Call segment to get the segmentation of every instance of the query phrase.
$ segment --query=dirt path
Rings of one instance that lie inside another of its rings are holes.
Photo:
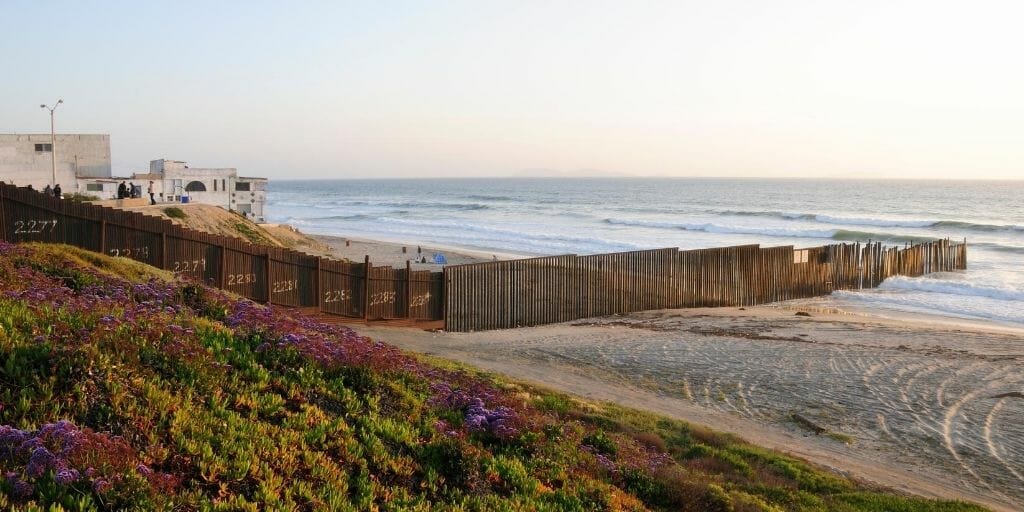
[[[436,333],[375,327],[360,328],[361,332],[413,351],[432,354],[577,395],[645,409],[739,435],[756,444],[779,449],[864,480],[917,495],[972,500],[999,510],[1024,509],[1024,338],[1022,334],[833,315],[795,316],[791,309],[766,308],[658,311],[533,328],[479,333]],[[794,419],[794,414],[827,432],[819,436]]]

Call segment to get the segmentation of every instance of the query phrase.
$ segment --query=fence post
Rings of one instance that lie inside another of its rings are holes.
[[[219,281],[219,289],[226,289],[227,272],[226,261],[227,263],[226,251],[226,247],[223,243],[219,246],[220,250]]]
[[[316,259],[317,264],[317,268],[316,272],[317,278],[315,282],[315,289],[317,300],[317,308],[318,312],[323,312],[323,304],[322,281],[322,258],[318,255]]]
[[[9,241],[7,233],[7,225],[5,211],[5,203],[4,198],[8,186],[6,184],[0,183],[0,240]]]
[[[411,308],[412,297],[411,276],[411,263],[407,258],[406,265],[406,319],[412,319]]]
[[[271,267],[271,256],[270,251],[265,248],[265,264],[266,288],[266,302],[268,305],[272,304],[271,297],[272,299],[272,290]]]
[[[363,307],[363,314],[364,320],[369,320],[370,292],[369,293],[370,273],[370,259],[369,255],[366,255],[364,261],[364,266]]]
[[[167,270],[167,240],[166,231],[161,231],[161,249],[160,268]]]
[[[106,248],[106,228],[107,224],[106,219],[106,209],[102,209],[100,212],[101,225],[100,242],[100,253],[105,255],[107,253]]]
[[[449,268],[446,264],[442,269],[441,298],[441,317],[443,326],[442,329],[447,332],[449,327],[448,322],[448,314],[449,306],[448,308],[449,292],[448,288]]]

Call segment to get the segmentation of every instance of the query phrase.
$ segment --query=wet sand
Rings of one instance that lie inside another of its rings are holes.
[[[967,499],[1001,510],[1024,510],[1024,332],[928,321],[917,318],[893,319],[828,312],[808,307],[812,302],[793,302],[776,306],[654,311],[531,328],[475,333],[435,333],[368,326],[357,330],[407,349],[461,361],[484,369],[586,397],[638,407],[740,435],[755,444],[780,449],[869,482],[922,496]],[[797,310],[810,310],[811,316],[795,316]]]

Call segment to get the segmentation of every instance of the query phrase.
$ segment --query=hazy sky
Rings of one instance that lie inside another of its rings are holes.
[[[633,175],[1024,178],[1024,1],[776,1],[462,2],[108,2],[3,0],[0,21],[0,132],[47,132],[48,116],[37,105],[65,99],[57,112],[58,132],[110,133],[115,173],[144,170],[151,159],[166,157],[209,167],[236,166],[241,174],[285,178],[513,175],[532,168],[567,172],[590,169]]]

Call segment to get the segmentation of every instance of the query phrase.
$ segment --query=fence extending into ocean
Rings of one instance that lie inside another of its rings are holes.
[[[966,269],[967,244],[942,240],[902,247],[887,247],[878,242],[830,245],[812,248],[742,246],[681,251],[673,248],[582,256],[568,255],[446,266],[442,273],[372,265],[368,257],[361,263],[345,262],[191,230],[163,218],[101,206],[58,199],[27,189],[0,183],[0,238],[7,241],[64,243],[108,255],[131,258],[260,302],[292,307],[314,308],[323,313],[369,320],[404,319],[444,321],[444,329],[457,332],[540,325],[596,316],[666,308],[742,306],[824,295],[832,291],[877,287],[887,276],[918,276],[933,272]]]

